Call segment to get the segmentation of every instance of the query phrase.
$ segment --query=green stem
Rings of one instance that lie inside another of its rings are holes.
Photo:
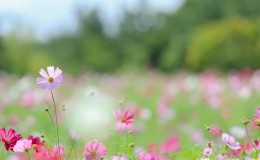
[[[28,160],[30,160],[30,156],[29,151],[27,152]]]
[[[257,153],[257,150],[250,137],[248,133],[247,125],[245,125],[246,133],[248,138],[250,142],[254,148]]]
[[[80,159],[81,160],[82,160],[83,156],[83,153]]]
[[[47,112],[51,120],[52,124],[55,137],[57,140],[57,137],[55,127],[54,121],[52,116],[48,110]]]
[[[258,140],[260,141],[260,126],[259,129],[259,136]]]
[[[73,141],[69,154],[68,159],[69,159],[73,148],[75,143],[76,139],[78,133],[77,132],[74,138],[73,137]]]
[[[59,142],[59,130],[58,126],[57,113],[57,109],[54,97],[52,90],[51,89],[51,93],[54,106],[55,116],[56,125],[57,137],[58,151],[59,156],[60,154],[60,152],[59,145],[60,147]]]

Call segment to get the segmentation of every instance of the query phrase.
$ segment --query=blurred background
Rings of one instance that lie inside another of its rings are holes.
[[[27,73],[37,73],[40,68],[49,65],[59,66],[68,73],[77,74],[86,71],[91,71],[103,73],[124,72],[133,72],[157,71],[165,73],[170,73],[181,70],[200,71],[207,69],[226,72],[232,69],[239,69],[246,68],[255,69],[260,67],[260,18],[260,0],[247,1],[243,0],[220,0],[216,1],[192,0],[69,0],[57,1],[47,0],[43,1],[37,0],[1,0],[0,7],[0,70],[20,75]]]
[[[260,86],[260,0],[124,0],[14,0],[0,0],[0,125],[8,128],[12,127],[25,136],[32,134],[37,135],[44,134],[47,143],[55,142],[50,125],[48,114],[44,111],[46,107],[53,111],[51,96],[48,90],[43,90],[36,84],[35,79],[40,69],[50,65],[61,68],[64,74],[64,83],[53,92],[58,105],[61,141],[66,146],[70,146],[77,132],[83,143],[76,143],[77,152],[81,155],[86,139],[96,138],[105,142],[111,155],[116,155],[120,152],[125,153],[125,149],[118,151],[119,146],[115,147],[114,142],[118,142],[118,136],[110,133],[115,130],[115,119],[112,112],[120,105],[131,109],[136,115],[134,135],[134,142],[137,147],[145,147],[150,144],[162,145],[167,137],[175,135],[180,139],[175,144],[182,147],[184,156],[198,158],[202,153],[202,149],[198,148],[195,155],[194,148],[190,152],[190,146],[205,146],[209,135],[205,126],[215,127],[233,135],[240,140],[244,140],[245,131],[239,123],[244,118],[251,118],[259,104]],[[219,131],[212,140],[216,140],[216,144],[221,144]]]

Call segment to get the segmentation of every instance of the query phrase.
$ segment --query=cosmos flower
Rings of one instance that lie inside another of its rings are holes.
[[[172,136],[167,139],[166,140],[160,147],[160,152],[165,153],[170,153],[175,152],[180,150],[180,145],[179,138],[176,136]]]
[[[216,136],[220,134],[221,132],[221,128],[219,126],[215,125],[211,127],[210,128],[209,133],[212,135]]]
[[[253,118],[254,116],[253,121],[253,125],[258,128],[260,124],[260,107],[257,108],[257,112],[258,113],[254,114]]]
[[[54,148],[53,150],[43,149],[38,152],[34,155],[33,160],[62,160],[62,156],[60,155],[62,155],[64,151],[64,147],[60,146],[61,147]]]
[[[32,140],[25,139],[17,141],[16,145],[13,147],[13,151],[16,152],[28,152],[31,147],[32,149]]]
[[[48,66],[47,69],[48,75],[44,69],[42,69],[38,72],[40,73],[42,77],[40,77],[36,78],[37,83],[40,84],[41,88],[46,89],[44,88],[49,88],[47,89],[52,90],[58,86],[60,86],[61,83],[63,79],[62,70],[57,67],[54,71],[54,67],[52,66]]]
[[[139,160],[156,160],[156,157],[152,154],[148,153],[144,154],[146,153],[141,153],[139,156]]]
[[[134,128],[132,124],[134,121],[135,114],[130,112],[129,108],[124,111],[121,110],[121,108],[118,108],[114,113],[114,114],[116,118],[118,123],[117,124],[117,128],[119,131],[123,131],[124,133],[124,131],[133,130]]]
[[[223,133],[222,135],[222,139],[225,144],[229,147],[234,150],[237,150],[241,148],[240,144],[239,143],[235,141],[234,137],[231,136],[226,133]]]
[[[8,132],[6,135],[6,131],[5,128],[1,128],[3,129],[0,129],[0,139],[1,137],[0,142],[1,140],[4,144],[7,151],[10,150],[14,151],[13,150],[13,148],[17,142],[17,141],[22,139],[22,138],[21,134],[17,134],[16,136],[16,132],[15,130],[11,128],[11,130],[10,128]]]
[[[121,109],[122,108],[118,108],[114,113],[115,117],[117,118],[118,122],[123,123],[127,124],[126,125],[134,122],[134,117],[135,115],[129,112],[131,111],[128,109],[126,109],[123,113]]]
[[[105,146],[101,143],[95,140],[91,140],[93,141],[88,142],[85,147],[84,155],[86,159],[87,160],[99,160],[107,155],[107,150]]]
[[[44,141],[43,143],[39,137],[34,137],[30,135],[30,137],[29,135],[27,139],[32,141],[32,148],[35,149],[36,152],[40,152],[40,151],[44,145]]]
[[[204,149],[204,155],[206,156],[210,156],[212,153],[212,149],[208,147]]]

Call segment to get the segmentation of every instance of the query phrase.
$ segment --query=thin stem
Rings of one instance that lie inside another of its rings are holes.
[[[75,143],[76,139],[78,133],[77,132],[74,138],[73,137],[73,141],[69,154],[68,159],[69,159],[73,148]]]
[[[247,125],[245,125],[246,133],[248,138],[250,142],[254,148],[257,153],[257,150],[250,137],[248,133]]]
[[[258,140],[260,141],[260,126],[259,129],[259,136]]]
[[[57,113],[57,109],[54,97],[52,90],[51,89],[51,93],[54,106],[55,116],[56,125],[57,137],[58,149],[58,153],[60,156],[59,142],[59,131],[58,126]]]
[[[51,120],[52,124],[55,137],[57,140],[57,137],[55,127],[54,121],[52,116],[48,110],[47,112]]]
[[[82,160],[83,156],[83,153],[80,159],[81,160]]]
[[[77,156],[75,148],[73,148],[75,159],[77,159]]]
[[[30,156],[29,151],[27,152],[28,160],[30,160]]]

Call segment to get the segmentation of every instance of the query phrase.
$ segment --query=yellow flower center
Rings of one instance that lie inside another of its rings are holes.
[[[124,122],[126,122],[126,118],[124,117],[122,117],[121,121]]]
[[[94,151],[90,153],[92,154],[91,155],[94,157],[96,156],[96,152]]]
[[[259,125],[260,127],[260,118],[258,118],[254,120],[258,127]]]
[[[51,76],[49,79],[49,82],[53,82],[54,80]]]
[[[10,141],[8,140],[5,142],[10,145]]]

